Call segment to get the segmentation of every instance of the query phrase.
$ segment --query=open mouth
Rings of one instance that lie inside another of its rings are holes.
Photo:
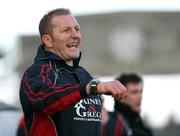
[[[77,48],[78,47],[78,43],[76,42],[74,42],[66,45],[68,46],[66,47],[70,48],[74,47]]]

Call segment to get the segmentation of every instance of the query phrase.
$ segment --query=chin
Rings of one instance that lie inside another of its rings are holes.
[[[79,52],[75,54],[74,53],[73,58],[77,59],[78,57],[79,59],[80,53],[80,52]]]
[[[142,111],[140,109],[136,109],[136,112],[140,113]]]
[[[131,109],[135,110],[134,111],[139,113],[140,112],[140,108],[135,107]]]
[[[74,61],[74,59],[78,59],[80,55],[76,55],[71,57]]]

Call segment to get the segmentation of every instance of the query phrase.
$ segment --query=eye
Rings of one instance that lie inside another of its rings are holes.
[[[68,32],[70,30],[68,29],[64,29],[63,32]]]
[[[81,30],[79,29],[81,28],[77,27],[74,29],[78,32]]]
[[[63,28],[61,32],[65,32],[66,33],[70,31],[70,28],[66,27],[64,29]]]

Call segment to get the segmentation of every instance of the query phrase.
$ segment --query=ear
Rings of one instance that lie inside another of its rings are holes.
[[[46,46],[49,48],[53,47],[52,46],[52,40],[50,36],[51,35],[43,35],[41,38],[43,42],[45,45]]]

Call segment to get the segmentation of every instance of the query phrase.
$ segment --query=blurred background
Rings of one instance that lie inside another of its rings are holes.
[[[154,132],[157,136],[180,136],[180,109],[178,104],[180,103],[180,52],[180,2],[177,0],[138,0],[134,1],[128,0],[93,0],[89,1],[81,0],[55,0],[51,1],[47,0],[30,1],[16,0],[12,1],[8,0],[2,0],[0,6],[0,16],[1,20],[0,25],[0,89],[0,101],[9,106],[13,106],[16,109],[8,110],[5,108],[0,109],[0,123],[4,115],[1,113],[6,112],[7,116],[12,116],[9,111],[17,111],[13,116],[15,125],[11,131],[4,124],[5,130],[0,124],[0,136],[5,133],[6,129],[13,135],[19,119],[22,114],[19,99],[19,90],[20,80],[24,70],[32,63],[38,46],[41,43],[38,35],[38,25],[41,18],[45,13],[52,9],[61,7],[70,8],[81,26],[82,40],[82,56],[81,64],[94,76],[99,78],[103,81],[113,79],[120,74],[126,72],[136,72],[142,75],[144,80],[144,89],[142,107],[142,116],[149,125],[153,128]],[[109,111],[113,111],[113,98],[105,96],[105,108]]]

